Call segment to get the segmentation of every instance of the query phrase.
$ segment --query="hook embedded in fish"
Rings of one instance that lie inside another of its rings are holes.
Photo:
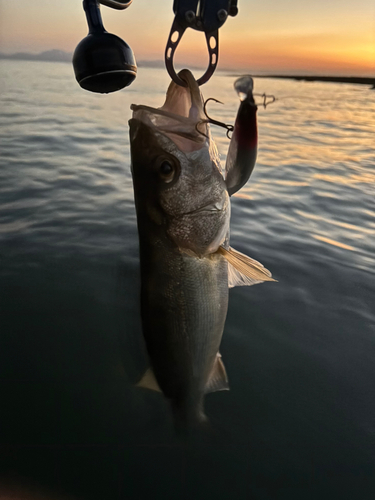
[[[210,117],[209,116],[207,112],[207,104],[209,101],[213,101],[220,104],[224,104],[222,102],[214,98],[208,98],[204,103],[204,113],[208,119],[208,123],[215,125],[217,125],[226,129],[227,130],[226,134],[229,139],[230,139],[229,133],[233,132],[234,127],[232,125],[221,122]]]
[[[229,286],[249,285],[272,280],[271,273],[258,262],[229,247],[230,196],[242,186],[254,167],[246,163],[249,148],[256,149],[256,119],[253,104],[252,113],[248,113],[252,90],[247,87],[247,96],[240,106],[229,150],[233,158],[227,165],[224,179],[217,150],[212,138],[204,110],[204,102],[197,83],[190,71],[182,70],[179,75],[187,84],[183,87],[171,82],[164,105],[158,109],[132,104],[133,116],[130,122],[131,161],[140,247],[141,281],[141,306],[142,326],[151,365],[138,385],[162,392],[171,402],[177,427],[182,428],[206,422],[203,405],[205,393],[229,389],[228,380],[219,350],[227,312]]]

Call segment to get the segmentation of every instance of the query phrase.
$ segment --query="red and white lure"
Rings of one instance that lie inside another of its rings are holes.
[[[235,89],[240,98],[241,102],[237,115],[228,151],[225,169],[225,181],[230,196],[242,188],[248,180],[254,168],[257,156],[258,139],[257,124],[257,107],[253,95],[253,79],[249,76],[245,76],[236,80],[234,84]]]

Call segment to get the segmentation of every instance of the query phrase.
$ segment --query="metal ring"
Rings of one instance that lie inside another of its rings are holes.
[[[165,62],[166,68],[170,76],[175,83],[186,88],[186,83],[177,75],[173,64],[174,54],[186,28],[175,17],[167,42],[165,53]],[[207,46],[209,54],[209,65],[204,75],[197,80],[198,85],[201,86],[209,80],[215,71],[218,61],[218,49],[219,45],[218,40],[218,30],[213,31],[205,34]],[[177,32],[177,37],[173,42],[172,37]]]
[[[177,74],[174,68],[173,64],[173,60],[175,52],[184,32],[186,28],[178,22],[177,18],[175,18],[173,23],[171,29],[168,39],[165,51],[165,63],[168,73],[174,82],[182,87],[186,87],[187,83],[182,80]],[[178,37],[174,42],[171,37],[176,33],[178,33]]]

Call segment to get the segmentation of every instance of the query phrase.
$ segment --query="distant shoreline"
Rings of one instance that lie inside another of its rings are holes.
[[[360,77],[328,76],[317,76],[283,75],[254,75],[255,78],[262,78],[285,79],[291,79],[299,81],[303,81],[316,82],[314,81],[322,82],[345,83],[357,84],[368,85],[372,85],[373,88],[375,88],[375,78],[367,77]]]
[[[256,78],[289,79],[300,81],[319,82],[346,83],[354,84],[369,85],[375,89],[375,77],[356,77],[334,76],[295,75],[287,75],[263,74],[261,75],[252,75]],[[67,62],[71,63],[73,54],[54,49],[37,54],[25,53],[20,53],[8,54],[0,53],[0,59],[13,60],[56,62]],[[138,66],[140,67],[164,68],[164,60],[138,60]],[[242,75],[240,74],[224,68],[220,71],[230,72],[230,77],[238,77]],[[197,70],[197,67],[191,67],[192,69]]]

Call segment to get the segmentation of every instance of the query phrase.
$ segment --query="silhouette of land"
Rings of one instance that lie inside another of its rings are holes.
[[[287,75],[263,74],[261,75],[253,75],[254,77],[261,78],[292,79],[300,81],[316,81],[323,82],[346,83],[370,85],[375,89],[375,77],[358,77],[354,76],[350,77],[344,76],[328,76],[306,75]],[[9,54],[0,53],[0,59],[39,61],[64,62],[72,62],[73,54],[59,50],[53,49],[38,54],[34,54],[22,52]],[[163,60],[141,60],[136,62],[140,68],[141,67],[164,68],[165,65]],[[189,66],[193,69],[203,69],[196,66]],[[231,74],[230,76],[235,77],[242,76],[238,74]]]
[[[316,81],[323,82],[346,83],[359,84],[372,85],[375,89],[375,78],[369,77],[356,77],[334,76],[316,76],[308,75],[310,76],[290,75],[255,75],[255,77],[260,78],[267,78],[288,79],[292,79],[300,81],[310,81],[314,82]]]
[[[41,53],[35,54],[23,52],[14,53],[10,54],[0,53],[0,59],[16,60],[37,61],[64,62],[72,63],[73,53],[69,53],[61,50],[53,49]],[[160,59],[161,60],[137,60],[137,66],[140,67],[165,68],[165,64],[164,60]],[[198,66],[191,66],[190,64],[190,68],[195,69],[203,69]]]
[[[0,53],[0,59],[20,60],[39,61],[65,62],[72,62],[72,54],[59,50],[54,49],[37,54],[33,54],[29,53],[21,52],[9,54]]]

